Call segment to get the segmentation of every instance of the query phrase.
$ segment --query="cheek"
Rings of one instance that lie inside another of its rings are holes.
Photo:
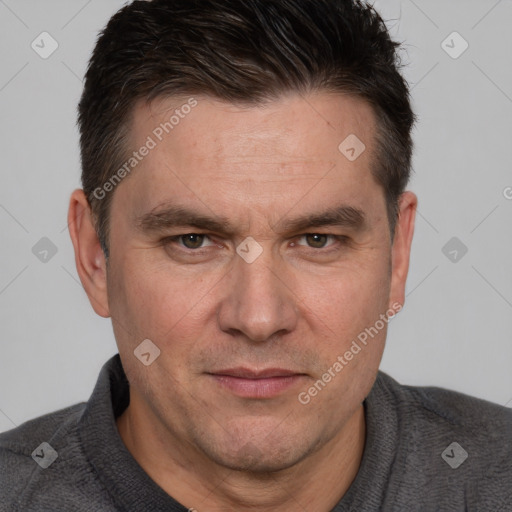
[[[112,316],[122,319],[130,324],[131,330],[137,332],[137,336],[151,339],[160,346],[166,344],[166,340],[179,338],[185,347],[188,338],[197,339],[199,333],[205,326],[205,317],[210,314],[217,288],[222,285],[222,275],[213,273],[199,277],[189,272],[175,268],[171,269],[165,264],[152,262],[145,258],[126,257],[110,276],[109,297],[112,304]]]
[[[316,340],[315,348],[320,364],[314,381],[304,392],[309,396],[318,416],[331,417],[333,425],[337,425],[341,414],[346,413],[346,409],[340,408],[340,396],[345,404],[360,404],[368,394],[375,379],[383,353],[387,329],[387,322],[383,321],[381,315],[387,314],[390,279],[387,267],[383,266],[379,271],[359,273],[352,273],[344,279],[326,281],[316,294],[310,294],[308,300],[309,312],[304,308],[303,314],[309,318],[309,325],[313,327],[313,336]],[[326,385],[318,384],[319,380],[323,381]]]
[[[307,317],[311,318],[311,322],[324,329],[326,334],[330,339],[345,340],[357,335],[364,328],[374,324],[381,313],[385,313],[388,307],[390,284],[389,266],[385,257],[379,261],[375,261],[370,264],[348,266],[328,275],[303,277],[300,281],[298,295],[303,306],[303,314]]]

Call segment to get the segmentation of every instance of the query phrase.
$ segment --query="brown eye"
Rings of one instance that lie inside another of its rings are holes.
[[[328,235],[320,234],[309,234],[305,235],[306,240],[309,246],[315,248],[321,248],[325,247],[328,241]]]
[[[192,234],[188,234],[180,236],[180,240],[185,247],[189,249],[196,249],[201,248],[206,235],[190,233]]]

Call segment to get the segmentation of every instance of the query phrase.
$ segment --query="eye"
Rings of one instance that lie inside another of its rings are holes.
[[[328,244],[328,240],[336,240],[336,238],[342,238],[340,237],[336,237],[332,235],[315,233],[308,233],[300,237],[299,241],[298,245],[304,245],[300,241],[305,240],[307,245],[312,248],[321,249],[331,245],[333,244]]]
[[[170,237],[165,241],[168,243],[177,243],[181,246],[185,248],[190,250],[199,249],[205,247],[204,242],[209,240],[208,236],[204,234],[191,233],[187,233],[187,234]],[[212,243],[205,245],[212,245]]]

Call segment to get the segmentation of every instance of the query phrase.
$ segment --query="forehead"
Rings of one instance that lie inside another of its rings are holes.
[[[269,156],[301,159],[313,157],[317,161],[322,153],[326,157],[336,153],[338,140],[352,134],[364,140],[370,146],[374,130],[375,118],[372,107],[362,99],[347,95],[323,92],[304,95],[290,93],[275,100],[256,105],[242,106],[206,97],[197,96],[193,97],[158,98],[150,103],[138,102],[135,106],[131,124],[132,142],[142,142],[146,136],[152,135],[157,143],[161,142],[170,147],[176,142],[181,146],[207,151],[210,158],[232,158],[250,160],[260,160]]]
[[[160,98],[149,104],[140,102],[135,107],[131,125],[130,149],[151,146],[119,191],[128,200],[132,199],[138,211],[167,202],[178,195],[187,202],[213,204],[220,208],[235,201],[263,212],[279,201],[284,208],[307,194],[302,201],[304,205],[321,199],[339,201],[341,192],[344,199],[360,200],[377,186],[370,171],[374,150],[375,117],[372,109],[365,101],[346,95],[327,93],[305,95],[291,94],[259,106],[240,106],[205,97]]]

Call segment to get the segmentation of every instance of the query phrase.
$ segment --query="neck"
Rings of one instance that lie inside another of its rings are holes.
[[[117,420],[120,435],[127,448],[143,469],[159,486],[177,501],[197,512],[223,512],[227,510],[250,510],[256,512],[273,512],[279,507],[280,512],[295,512],[299,509],[330,512],[345,494],[356,476],[363,455],[366,430],[363,404],[359,406],[338,434],[303,460],[290,467],[274,473],[252,473],[232,470],[218,465],[196,450],[188,443],[177,439],[164,428],[158,429],[158,420],[142,407],[135,411],[140,402],[132,397],[129,406]]]

